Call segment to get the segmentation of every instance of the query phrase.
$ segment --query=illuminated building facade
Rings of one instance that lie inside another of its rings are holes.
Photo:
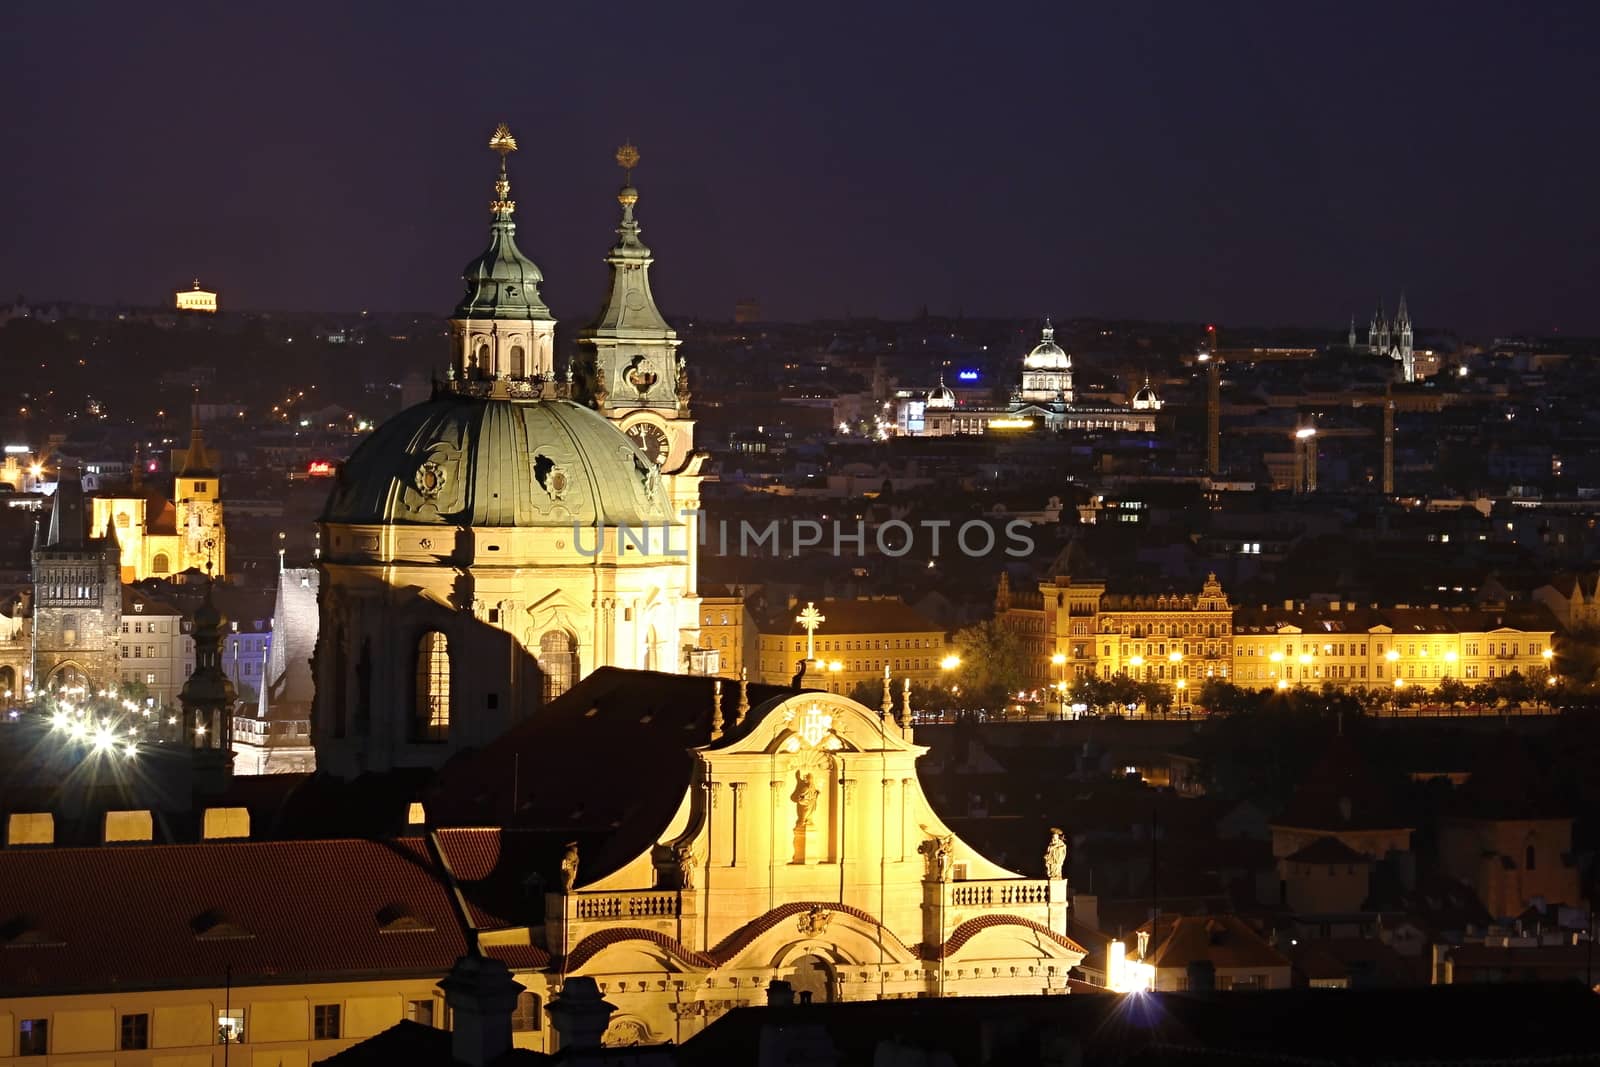
[[[207,448],[197,415],[191,429],[189,448],[172,450],[172,468],[175,472],[172,500],[158,493],[141,494],[142,479],[135,465],[134,495],[123,497],[95,497],[91,499],[93,529],[104,529],[108,523],[114,527],[120,547],[120,580],[130,583],[148,578],[164,578],[192,569],[219,579],[227,575],[226,537],[218,450]]]
[[[1038,684],[1045,687],[1087,676],[1107,679],[1120,675],[1170,686],[1177,706],[1191,705],[1200,685],[1210,678],[1229,679],[1232,671],[1232,608],[1217,577],[1212,573],[1197,594],[1122,595],[1107,592],[1106,582],[1061,576],[1039,584],[1037,594],[1011,593],[1008,580],[997,603],[1003,625],[1023,636]]]
[[[907,679],[918,685],[940,681],[942,660],[951,653],[944,630],[895,597],[873,597],[857,599],[828,599],[808,605],[816,614],[808,617],[796,604],[764,626],[759,638],[760,680],[770,684],[788,684],[803,661],[809,658],[804,685],[846,695],[860,684],[880,685],[887,669],[898,687]],[[805,618],[818,619],[809,631]]]
[[[204,313],[216,313],[218,309],[218,294],[214,291],[203,289],[196,278],[190,290],[180,290],[175,293],[175,306],[177,310]]]
[[[938,436],[1026,430],[1155,432],[1156,414],[1162,406],[1148,380],[1127,405],[1085,403],[1075,397],[1071,356],[1054,341],[1054,328],[1046,321],[1039,343],[1023,358],[1020,377],[1006,406],[963,405],[941,379],[937,387],[925,395],[908,392],[897,397],[895,415],[897,433],[910,436]]]
[[[1366,608],[1335,602],[1322,610],[1241,608],[1234,610],[1234,680],[1244,688],[1333,685],[1339,688],[1435,688],[1448,677],[1471,685],[1517,674],[1542,684],[1549,675],[1555,622],[1546,613],[1418,608]]]

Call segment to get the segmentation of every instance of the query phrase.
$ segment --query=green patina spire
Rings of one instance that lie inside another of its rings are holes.
[[[489,147],[501,155],[500,172],[495,184],[496,195],[491,204],[492,221],[489,247],[464,268],[465,294],[453,313],[456,319],[552,319],[550,312],[537,289],[543,277],[538,267],[518,249],[514,238],[515,224],[512,219],[516,204],[510,197],[510,184],[506,167],[506,156],[517,148],[516,141],[502,122],[491,137]]]

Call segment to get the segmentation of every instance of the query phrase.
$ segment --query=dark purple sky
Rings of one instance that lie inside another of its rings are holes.
[[[547,274],[546,299],[569,328],[588,318],[600,298],[619,176],[610,157],[625,136],[640,146],[640,216],[658,257],[657,292],[669,317],[730,314],[736,297],[756,295],[772,318],[930,310],[1005,315],[1109,315],[1336,326],[1405,288],[1422,326],[1600,333],[1600,196],[1598,3],[971,3],[614,3],[8,4],[0,12],[0,204],[0,294],[156,303],[197,273],[233,308],[428,309],[446,313],[459,293],[458,269],[483,246],[495,158],[483,146],[496,121],[509,121],[523,148],[512,160],[521,244]]]

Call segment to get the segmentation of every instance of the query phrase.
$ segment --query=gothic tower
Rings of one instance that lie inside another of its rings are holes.
[[[77,469],[61,470],[47,532],[36,536],[32,556],[34,591],[32,679],[38,688],[100,687],[118,682],[121,611],[120,548],[110,522],[102,539],[89,538],[82,486]]]
[[[519,250],[515,241],[514,202],[511,198],[505,157],[517,147],[514,137],[502,127],[491,140],[491,147],[501,158],[495,198],[491,203],[491,236],[488,248],[464,268],[465,292],[450,321],[454,348],[452,375],[469,380],[543,380],[553,377],[555,320],[538,292],[543,276],[538,267]]]
[[[1401,363],[1403,380],[1407,382],[1415,382],[1415,368],[1413,346],[1413,333],[1405,296],[1402,292],[1392,338],[1394,358]]]
[[[233,761],[232,730],[235,690],[221,666],[222,649],[225,619],[213,604],[211,585],[208,581],[204,602],[194,615],[193,637],[195,652],[195,668],[179,693],[183,712],[183,739],[191,749],[195,787],[199,792],[221,792],[231,774]]]
[[[226,548],[220,489],[220,477],[217,451],[206,448],[196,403],[193,415],[189,448],[173,450],[174,496],[178,542],[177,572],[193,568],[216,578],[224,577],[226,569]]]

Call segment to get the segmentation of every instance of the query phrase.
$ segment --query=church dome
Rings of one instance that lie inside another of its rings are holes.
[[[442,392],[433,399],[402,412],[381,425],[344,463],[323,515],[323,522],[346,524],[410,524],[487,527],[639,526],[676,521],[656,467],[609,421],[588,407],[562,399],[532,400]]]
[[[941,375],[938,386],[930,392],[925,403],[928,408],[942,409],[955,408],[957,401],[955,394],[945,384]]]
[[[1024,359],[1024,368],[1031,370],[1069,370],[1071,366],[1070,356],[1053,341],[1054,330],[1048,321],[1042,331],[1041,340]]]
[[[1134,395],[1131,402],[1131,407],[1136,410],[1158,410],[1161,406],[1161,402],[1158,398],[1148,378],[1146,378],[1143,385]]]

